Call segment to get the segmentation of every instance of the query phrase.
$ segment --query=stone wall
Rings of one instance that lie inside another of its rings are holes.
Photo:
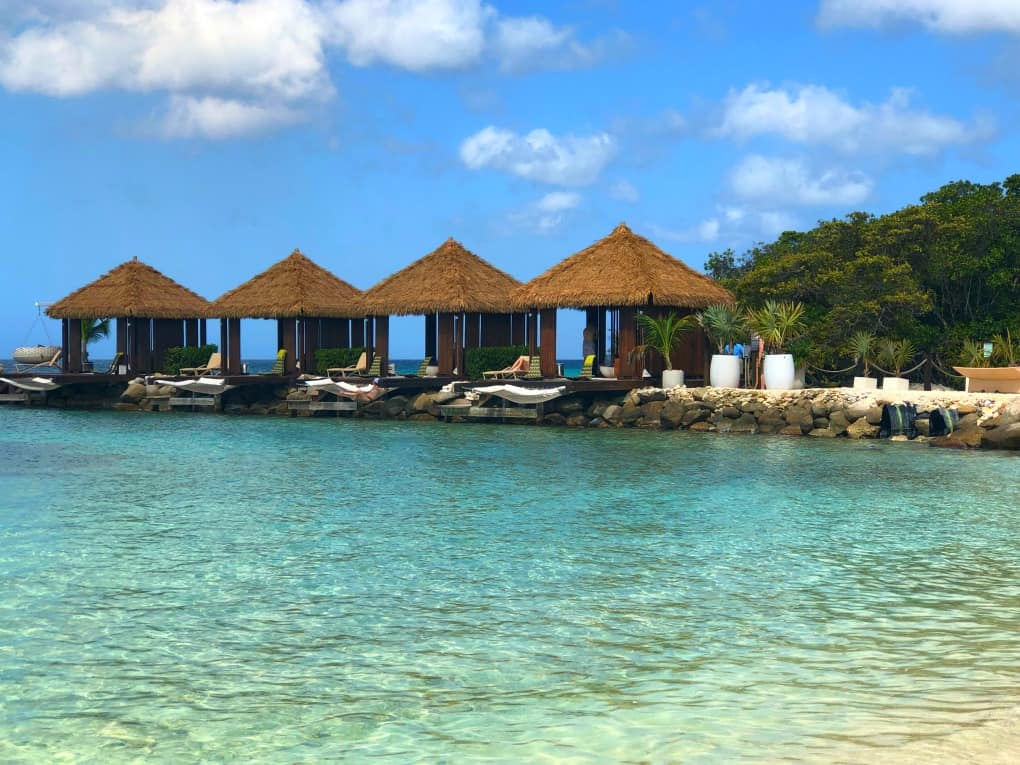
[[[951,391],[890,393],[844,389],[781,391],[682,387],[673,389],[643,388],[623,394],[613,392],[572,394],[545,404],[541,425],[580,428],[634,427],[652,429],[676,429],[727,434],[777,434],[787,436],[819,438],[877,438],[884,404],[909,402],[917,406],[917,439],[940,447],[1020,449],[1020,395],[972,394]],[[70,386],[48,395],[47,405],[66,408],[111,408],[130,411],[167,411],[174,387],[149,385],[137,379],[124,389]],[[318,398],[318,393],[301,386],[238,386],[222,396],[218,406],[202,409],[240,415],[338,416],[329,412],[313,412],[300,405]],[[359,407],[358,412],[338,415],[364,418],[433,421],[441,418],[440,406],[461,398],[459,393],[428,390],[408,392],[397,391]],[[960,423],[950,436],[929,438],[929,414],[940,407],[957,409]]]

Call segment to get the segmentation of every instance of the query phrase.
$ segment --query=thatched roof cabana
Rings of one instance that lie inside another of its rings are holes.
[[[81,320],[116,318],[116,347],[127,370],[134,374],[157,371],[162,364],[165,351],[172,347],[186,345],[198,346],[205,343],[205,320],[210,314],[210,304],[205,299],[149,266],[133,258],[49,306],[46,313],[52,317],[62,319],[62,342],[65,372],[87,371],[81,338]]]
[[[550,376],[555,369],[556,308],[587,309],[587,327],[593,330],[597,339],[595,353],[600,362],[605,356],[606,329],[612,336],[618,376],[627,377],[641,376],[641,364],[631,353],[637,345],[636,312],[657,313],[666,308],[694,310],[718,303],[734,303],[734,296],[719,284],[666,253],[649,240],[634,233],[625,223],[621,223],[607,236],[561,262],[514,291],[513,302],[518,310],[541,310],[541,350],[543,374]],[[695,371],[705,365],[698,358],[703,355],[691,342],[703,345],[705,337],[698,331],[688,344],[680,363]],[[608,328],[605,320],[607,308],[612,314]]]
[[[296,248],[290,255],[244,283],[220,296],[212,305],[213,315],[224,318],[299,318],[306,317],[329,318],[349,318],[362,315],[356,303],[361,294],[359,290],[312,261]]]
[[[662,250],[649,240],[634,233],[625,223],[620,223],[609,235],[571,256],[525,284],[514,293],[513,301],[517,309],[613,307],[642,307],[650,305],[674,307],[701,308],[718,303],[733,303],[733,295],[710,278],[697,272]]]
[[[460,313],[464,312],[503,313],[510,311],[510,294],[520,286],[520,282],[468,250],[451,237],[437,249],[397,272],[365,291],[361,303],[365,315],[420,315],[434,313]]]
[[[311,371],[315,364],[315,351],[328,345],[349,344],[352,330],[349,320],[363,316],[358,302],[360,291],[312,261],[297,248],[290,255],[214,301],[211,307],[214,315],[221,318],[221,343],[226,350],[227,368],[232,373],[240,372],[240,318],[276,319],[278,323],[278,347],[287,351],[284,370],[290,374],[300,365],[304,371]]]
[[[435,250],[380,282],[365,292],[360,303],[364,314],[374,318],[377,349],[385,358],[388,338],[388,316],[393,315],[425,315],[425,352],[427,357],[435,357],[440,375],[451,374],[454,369],[464,372],[463,350],[484,345],[510,345],[514,328],[511,316],[511,293],[521,285],[515,278],[495,267],[450,238]],[[523,323],[517,332],[523,337]]]
[[[202,318],[210,316],[210,305],[208,301],[151,267],[133,258],[49,306],[46,311],[50,317],[62,319],[98,319],[110,317],[138,317],[164,319]]]

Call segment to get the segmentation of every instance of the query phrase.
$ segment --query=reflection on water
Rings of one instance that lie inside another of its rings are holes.
[[[0,761],[177,761],[576,762],[1006,762],[1017,749],[1020,502],[1015,455],[944,454],[909,444],[864,444],[622,431],[570,432],[558,429],[3,410],[0,575]]]

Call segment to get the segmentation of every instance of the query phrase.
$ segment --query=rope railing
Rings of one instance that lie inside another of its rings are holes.
[[[855,363],[853,365],[839,370],[830,370],[809,364],[808,366],[812,371],[821,372],[828,374],[841,374],[856,369],[859,364]]]
[[[960,379],[964,379],[965,376],[949,372],[942,368],[939,364],[934,361],[934,359],[930,359],[930,361],[934,369],[935,369],[945,376]]]
[[[887,376],[903,376],[911,374],[924,366],[928,362],[927,358],[921,360],[921,362],[914,367],[899,374],[895,374],[885,370],[875,364],[870,365],[875,369]]]

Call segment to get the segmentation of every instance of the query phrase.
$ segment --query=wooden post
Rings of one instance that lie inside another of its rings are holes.
[[[296,320],[293,318],[278,319],[278,325],[280,329],[281,348],[287,351],[284,366],[284,374],[293,374],[296,370],[297,354],[298,350],[296,332]]]
[[[242,370],[241,349],[241,327],[239,318],[228,319],[228,325],[229,338],[228,343],[229,347],[228,366],[231,374],[241,374]]]
[[[596,313],[596,366],[601,365],[605,363],[607,353],[606,342],[606,316],[604,308],[597,308]]]
[[[62,352],[60,361],[61,369],[65,373],[69,371],[70,360],[69,355],[69,323],[71,320],[65,318],[61,320],[61,346]]]
[[[640,376],[643,368],[641,361],[632,359],[632,353],[636,345],[636,310],[632,307],[620,308],[619,314],[618,339],[618,351],[621,379],[633,379]]]
[[[554,307],[541,310],[541,340],[540,347],[541,369],[543,377],[554,377],[559,376],[556,361],[556,327],[557,311]]]
[[[932,355],[931,351],[925,351],[925,363],[923,373],[923,382],[925,391],[932,391]]]
[[[528,313],[527,330],[527,338],[528,351],[530,356],[535,356],[538,345],[537,331],[538,325],[538,316],[537,312],[533,310]]]
[[[81,320],[77,319],[69,319],[67,330],[67,347],[65,352],[68,357],[66,370],[70,373],[78,373],[82,371],[82,333]]]
[[[440,376],[448,376],[452,374],[454,363],[454,355],[453,338],[454,326],[452,313],[440,313],[437,318],[438,347],[437,351],[438,361],[438,372]]]
[[[228,326],[229,320],[221,317],[220,322],[220,346],[219,350],[221,354],[221,366],[223,375],[232,374],[237,374],[230,368],[229,359],[229,337]]]
[[[375,346],[375,326],[374,317],[369,316],[365,318],[364,322],[365,340],[365,345],[366,351],[370,360],[374,360]]]
[[[425,356],[431,358],[434,362],[438,363],[437,356],[437,315],[433,312],[425,315]]]
[[[315,357],[316,351],[322,347],[321,340],[321,321],[318,319],[305,319],[304,340],[304,360],[302,370],[308,373],[313,373],[316,369],[316,361]]]
[[[204,346],[208,344],[207,339],[207,320],[203,318],[203,319],[198,320],[199,334],[199,339],[198,341],[200,346]]]
[[[380,367],[382,376],[388,376],[389,351],[388,347],[389,343],[389,315],[375,317],[375,355],[380,357]]]

